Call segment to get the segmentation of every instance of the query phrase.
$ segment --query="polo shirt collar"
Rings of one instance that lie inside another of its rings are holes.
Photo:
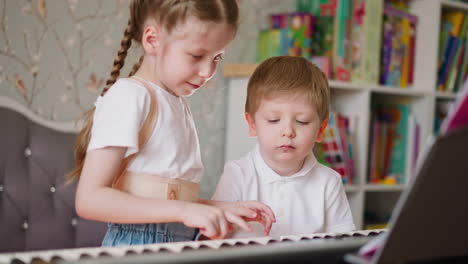
[[[278,181],[283,181],[304,176],[308,175],[312,169],[317,163],[317,161],[312,151],[311,151],[310,155],[307,156],[303,166],[299,171],[294,174],[290,176],[282,176],[278,174],[269,167],[264,160],[260,153],[259,145],[257,144],[253,154],[253,159],[255,168],[261,182],[266,184],[271,183]]]

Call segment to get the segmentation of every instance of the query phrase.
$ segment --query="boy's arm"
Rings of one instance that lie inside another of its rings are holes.
[[[355,230],[355,225],[354,225],[349,203],[347,199],[341,179],[340,175],[331,175],[333,179],[327,187],[326,190],[326,205],[325,209],[326,223],[326,232],[347,232]]]

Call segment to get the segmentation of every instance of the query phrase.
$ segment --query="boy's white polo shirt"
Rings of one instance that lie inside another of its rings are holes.
[[[355,229],[350,209],[339,174],[333,170],[317,162],[316,158],[312,153],[307,157],[302,169],[293,175],[289,176],[281,176],[274,172],[261,157],[258,144],[255,149],[239,160],[227,162],[213,198],[214,200],[229,201],[239,201],[256,200],[267,204],[275,213],[277,222],[273,224],[270,236],[292,235],[329,232],[347,232]],[[262,228],[251,222],[254,226],[254,233],[248,233],[237,230],[233,237],[243,237],[264,236]]]

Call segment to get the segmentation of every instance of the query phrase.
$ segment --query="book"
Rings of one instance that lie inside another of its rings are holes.
[[[468,82],[465,81],[463,88],[459,91],[454,103],[452,107],[450,107],[449,111],[447,116],[442,124],[441,129],[442,133],[448,133],[461,128],[468,126]]]
[[[440,91],[446,91],[447,86],[446,86],[449,73],[450,66],[455,59],[456,53],[458,49],[461,44],[461,40],[457,37],[452,35],[450,35],[448,45],[444,56],[442,65],[438,74],[437,90]]]
[[[413,84],[414,78],[414,72],[415,56],[416,36],[416,25],[412,23],[410,25],[410,38],[409,55],[408,84],[411,85]]]
[[[406,87],[413,82],[415,46],[416,36],[415,37],[418,20],[416,16],[406,11],[399,9],[387,4],[385,4],[383,12],[383,41],[381,53],[382,59],[381,66],[380,83],[384,85],[400,87]]]
[[[448,12],[444,12],[442,16],[442,20],[451,23],[452,27],[451,28],[450,34],[454,36],[459,36],[464,18],[464,12],[460,11],[450,11]]]
[[[353,184],[354,168],[354,162],[352,152],[351,134],[349,118],[336,112],[331,112],[329,118],[328,126],[326,127],[321,144],[314,148],[314,152],[322,164],[326,165],[338,172],[341,176],[344,184]]]
[[[314,26],[314,18],[311,13],[297,12],[293,12],[291,13],[283,13],[273,14],[269,16],[270,22],[270,28],[259,32],[257,44],[257,62],[261,62],[266,59],[275,56],[287,55],[292,56],[302,56],[311,59],[311,38],[313,34]]]
[[[312,56],[325,56],[330,57],[332,56],[333,44],[334,16],[315,16],[314,32],[311,38],[311,50]]]
[[[344,170],[345,168],[345,174],[346,180],[348,184],[352,184],[353,180],[354,173],[351,158],[351,144],[349,141],[349,119],[346,117],[338,113],[335,114],[336,124],[338,129],[343,157],[345,165]]]
[[[326,56],[314,56],[311,58],[311,62],[321,69],[327,78],[328,79],[332,78],[331,77],[331,58]]]
[[[380,61],[380,57],[382,34],[382,22],[383,0],[352,0],[352,25],[351,46],[350,63],[351,79],[354,81],[360,81],[370,83],[377,84],[379,80]]]
[[[410,139],[409,133],[414,136],[414,132],[409,132],[410,121],[410,112],[409,105],[405,103],[396,103],[379,103],[373,106],[373,114],[371,128],[371,137],[369,152],[369,182],[373,183],[388,184],[404,183],[406,176],[411,169],[408,164],[412,164],[414,146],[408,146]],[[411,154],[407,153],[409,149]]]
[[[464,42],[463,47],[464,45],[464,51],[462,56],[461,63],[458,74],[457,73],[455,84],[453,88],[453,92],[457,92],[459,88],[463,85],[467,71],[468,65],[468,42],[467,38],[468,32],[467,32],[464,37]]]
[[[448,87],[450,73],[453,68],[453,64],[456,64],[459,60],[457,59],[463,36],[465,35],[467,24],[464,13],[459,11],[448,11],[443,13],[442,20],[441,37],[443,38],[439,52],[439,59],[437,77],[437,91],[446,91]]]
[[[345,81],[350,81],[351,78],[350,73],[350,36],[351,28],[350,30],[351,10],[351,2],[348,0],[338,0],[338,3],[335,17],[334,26],[334,37],[332,57],[333,71],[333,76],[336,80]]]
[[[439,39],[438,61],[438,69],[440,68],[444,53],[444,52],[446,49],[448,40],[448,36],[449,36],[451,31],[452,25],[450,22],[441,20],[441,25],[442,23],[441,27]]]
[[[407,19],[403,17],[400,24],[402,28],[402,34],[401,38],[403,46],[403,50],[402,69],[401,73],[399,86],[402,87],[406,87],[408,84],[409,69],[410,57],[410,46],[411,22]]]
[[[394,116],[393,117],[392,122],[395,122],[395,130],[392,145],[392,149],[390,159],[390,163],[387,174],[387,178],[389,176],[395,178],[398,183],[404,183],[405,179],[406,171],[406,159],[407,153],[406,153],[408,141],[408,120],[410,112],[409,104],[400,103],[402,104],[395,104],[383,105],[382,108],[383,111],[387,111]]]
[[[408,184],[410,180],[413,176],[415,171],[417,159],[419,151],[419,125],[414,115],[410,113],[408,120],[408,131],[407,133],[408,135],[406,153],[406,164],[405,181],[404,183]]]
[[[381,147],[379,139],[380,123],[377,118],[378,118],[376,112],[373,112],[371,126],[371,140],[369,146],[369,153],[370,159],[368,173],[368,182],[374,184],[379,183],[380,175],[378,164],[378,154]]]
[[[390,71],[390,67],[392,48],[392,41],[393,27],[391,21],[388,19],[383,19],[383,27],[381,55],[380,79],[380,84],[386,84],[388,81],[388,76]]]
[[[308,0],[296,0],[296,10],[300,12],[308,12],[314,15],[315,16],[335,16],[336,11],[337,3],[338,0],[312,0],[314,1]]]
[[[458,38],[459,40],[459,45],[457,45],[454,57],[452,61],[450,62],[448,72],[448,76],[445,84],[446,86],[446,91],[450,92],[454,91],[455,81],[462,63],[463,59],[463,53],[465,53],[465,44],[466,38],[465,38],[468,28],[468,17],[464,16],[463,23],[460,30]]]
[[[263,30],[259,32],[257,44],[257,62],[262,62],[262,61],[271,57],[281,55],[282,51],[282,39],[285,39],[281,35],[286,33],[282,30],[273,30],[269,29],[267,30]]]
[[[468,31],[465,35],[464,45],[464,51],[462,57],[463,57],[462,60],[460,68],[456,78],[455,85],[453,88],[453,92],[457,92],[462,85],[465,80],[466,75],[468,67],[468,41],[467,37],[468,35]]]

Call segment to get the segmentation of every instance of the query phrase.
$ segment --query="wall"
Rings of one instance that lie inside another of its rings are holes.
[[[79,119],[83,111],[91,107],[102,88],[104,82],[108,75],[128,18],[128,0],[103,1],[97,0],[63,0],[59,1],[43,0],[1,0],[0,5],[0,96],[7,96],[19,102],[42,117],[59,122]],[[213,192],[219,176],[222,172],[224,160],[225,116],[225,81],[219,73],[205,88],[189,98],[199,134],[206,171],[202,184],[202,196],[207,197]],[[239,0],[241,11],[241,25],[237,36],[227,53],[225,62],[254,62],[257,31],[267,25],[266,17],[268,13],[293,10],[295,1],[269,0]],[[128,69],[139,56],[140,49],[132,48],[123,73],[128,73]]]

